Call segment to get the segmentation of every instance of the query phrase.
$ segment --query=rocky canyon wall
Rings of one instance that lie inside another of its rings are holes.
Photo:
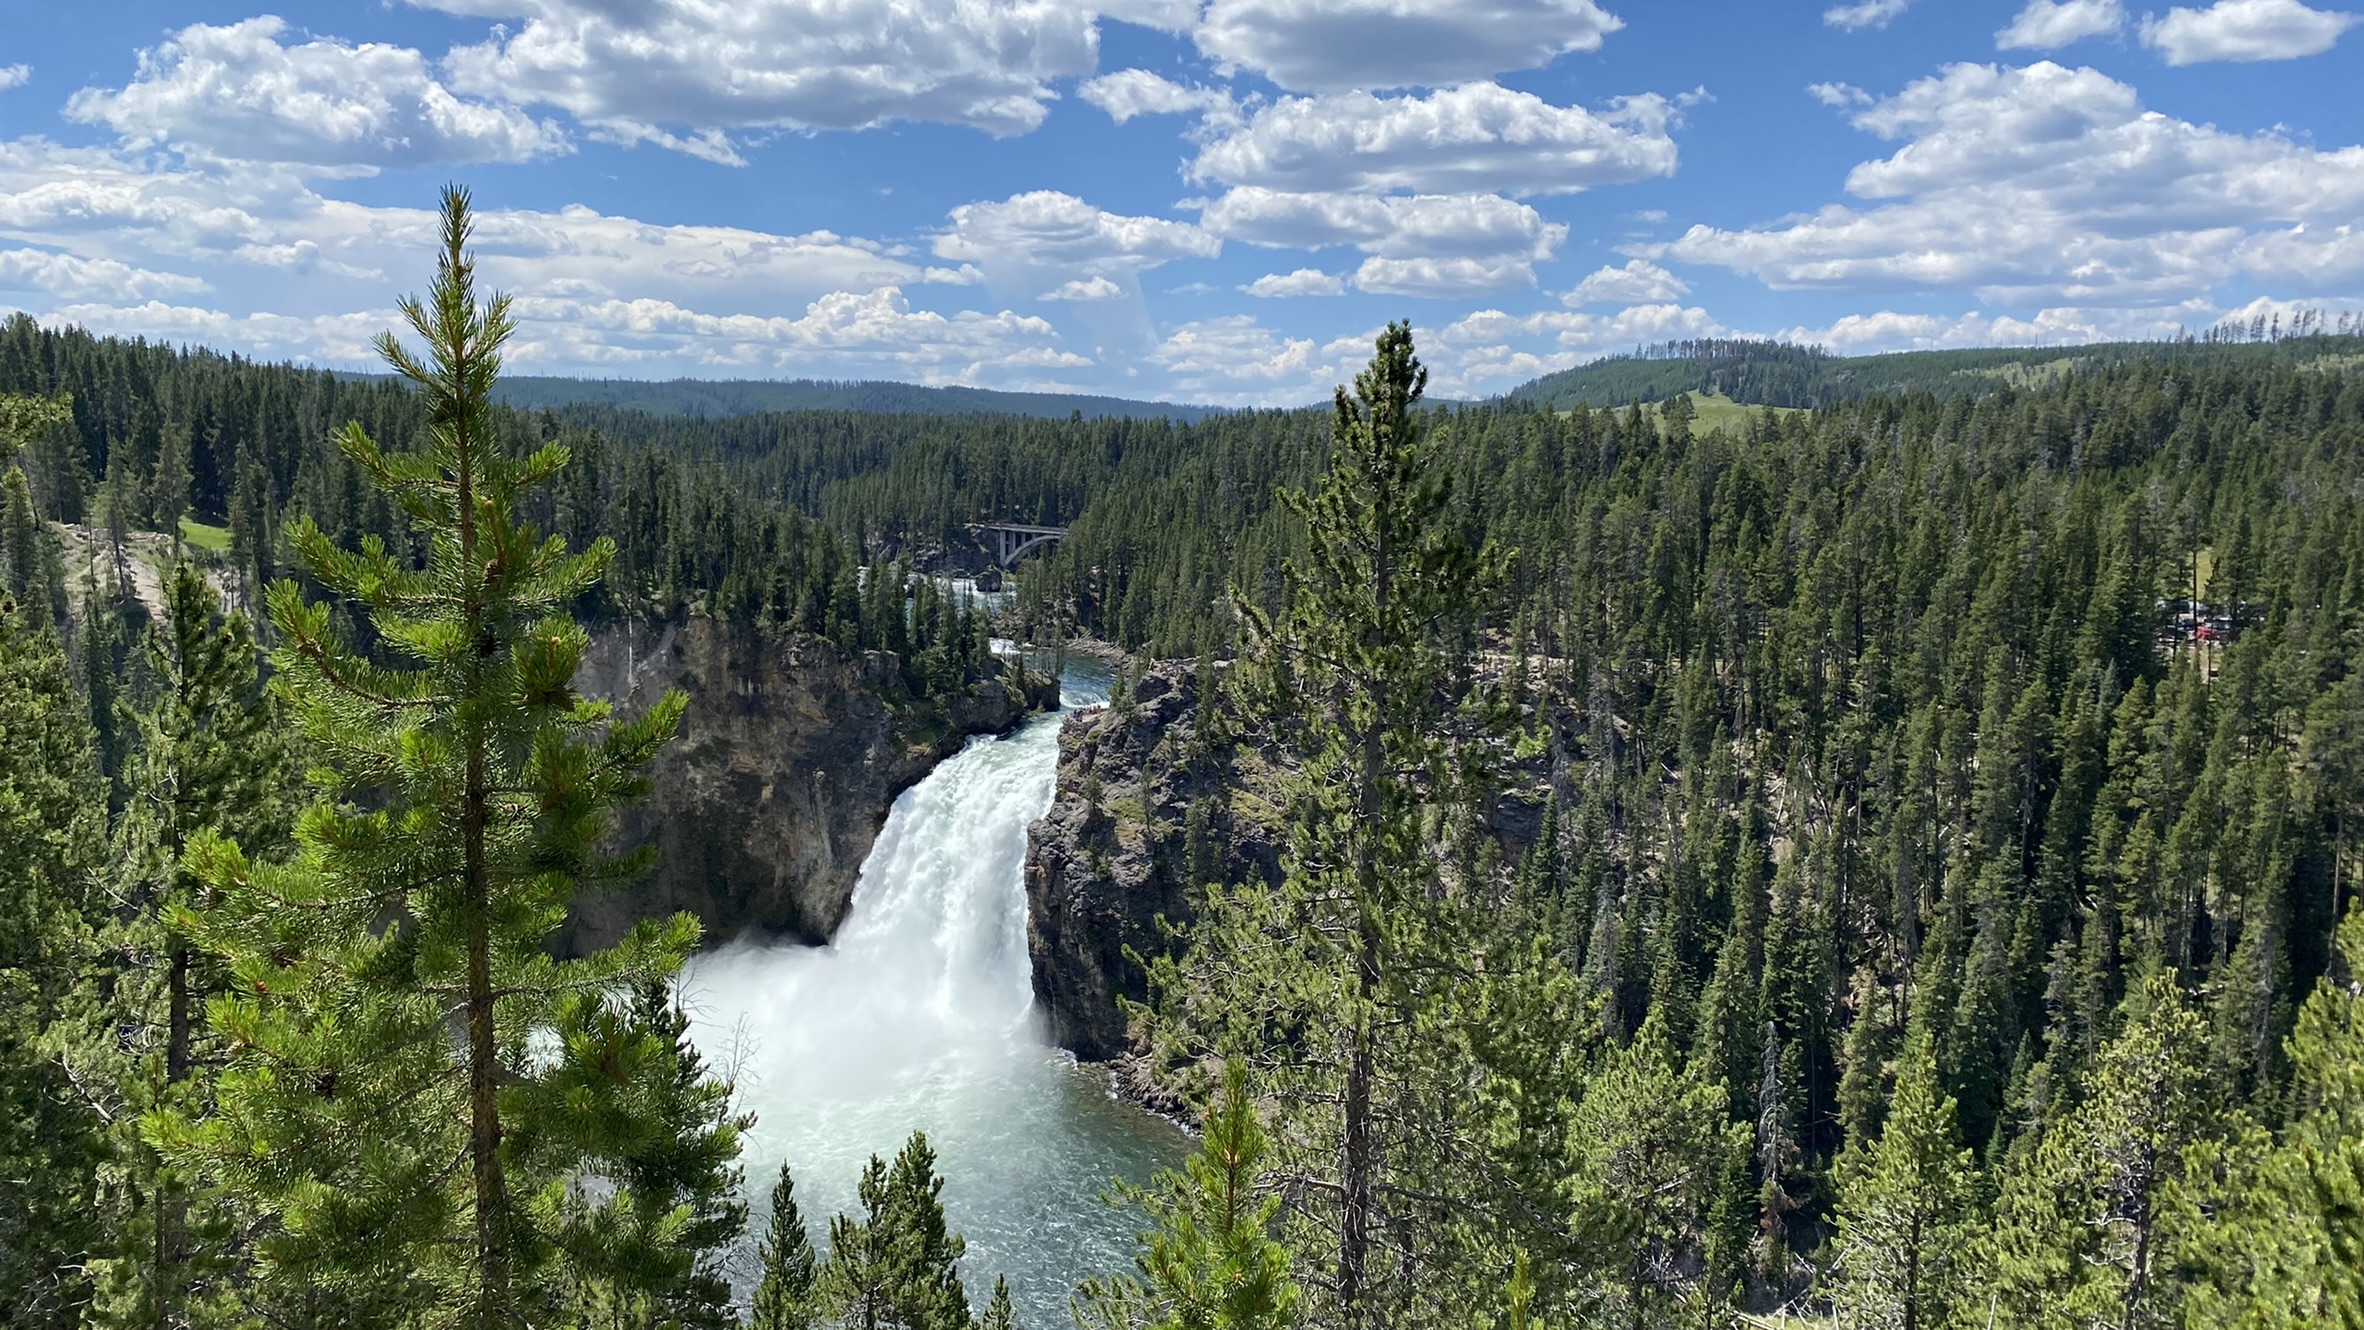
[[[1049,813],[1030,827],[1027,882],[1034,992],[1053,1040],[1085,1061],[1116,1061],[1132,1050],[1121,1000],[1142,1001],[1148,997],[1147,972],[1134,957],[1157,957],[1175,945],[1158,920],[1187,925],[1199,884],[1277,880],[1286,836],[1278,752],[1236,737],[1245,728],[1200,703],[1206,681],[1192,661],[1167,661],[1150,666],[1131,690],[1131,701],[1071,714],[1062,728],[1055,798]],[[1516,863],[1537,834],[1552,786],[1566,781],[1572,755],[1556,742],[1549,752],[1503,764],[1503,786],[1482,812],[1508,863]]]
[[[661,857],[646,879],[580,900],[557,941],[571,955],[614,942],[639,920],[687,910],[704,921],[707,946],[750,935],[809,943],[827,942],[849,911],[857,874],[896,796],[975,734],[1006,732],[1032,710],[1056,705],[1056,682],[1037,680],[1028,688],[1003,677],[976,679],[961,698],[895,707],[888,701],[895,663],[889,658],[850,659],[827,641],[694,617],[672,623],[596,626],[576,683],[583,693],[614,702],[622,714],[639,714],[674,687],[690,697],[682,733],[654,763],[652,795],[621,819],[619,841],[628,846],[655,844]]]

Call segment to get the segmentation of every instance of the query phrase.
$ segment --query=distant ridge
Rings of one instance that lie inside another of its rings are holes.
[[[1156,418],[1195,422],[1227,410],[1219,407],[1074,394],[995,391],[961,386],[930,387],[886,381],[761,380],[672,380],[586,379],[557,376],[509,375],[499,380],[495,396],[508,405],[524,409],[590,406],[633,410],[660,416],[721,417],[775,412],[822,411],[948,415],[1003,415],[1062,419],[1070,416]]]
[[[2223,337],[2048,347],[1980,348],[1840,357],[1821,349],[1774,341],[1714,340],[1666,343],[1540,377],[1505,393],[1505,399],[1565,409],[1579,404],[1596,408],[1660,401],[1690,392],[1720,395],[1745,405],[1806,408],[1890,393],[1926,392],[1941,399],[1983,395],[2005,387],[2024,387],[2059,374],[2130,362],[2229,365],[2284,363],[2333,367],[2364,362],[2364,334],[2344,330],[2250,341]]]

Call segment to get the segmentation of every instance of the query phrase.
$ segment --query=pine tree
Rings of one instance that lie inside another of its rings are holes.
[[[758,1251],[763,1273],[752,1297],[748,1330],[810,1330],[815,1323],[816,1258],[802,1214],[795,1199],[793,1177],[789,1164],[783,1162],[772,1195],[767,1232]]]
[[[180,522],[189,510],[191,485],[190,462],[190,437],[188,425],[180,424],[166,430],[157,456],[155,470],[149,482],[148,516],[153,529],[168,535],[177,547],[181,533]]]
[[[102,962],[83,1008],[85,1030],[70,1055],[90,1083],[111,1086],[126,1210],[111,1217],[117,1242],[99,1264],[101,1313],[153,1324],[204,1314],[188,1304],[192,1289],[218,1285],[235,1207],[191,1195],[188,1177],[165,1165],[140,1132],[143,1115],[156,1111],[206,1112],[217,1051],[201,1026],[206,1002],[227,987],[228,974],[172,922],[177,913],[210,907],[214,900],[184,859],[199,837],[235,834],[256,853],[277,853],[288,839],[297,779],[281,709],[265,690],[249,626],[243,616],[225,616],[213,589],[193,566],[183,561],[164,578],[165,616],[146,631],[139,657],[154,700],[122,718],[137,736],[139,759],[125,777],[129,798],[114,838],[115,893],[122,906],[95,939]]]
[[[977,1319],[977,1330],[1017,1330],[1017,1323],[1014,1307],[1005,1277],[997,1275],[993,1291],[985,1312]]]
[[[1395,1212],[1413,1193],[1385,1185],[1392,1170],[1420,1170],[1408,1132],[1386,1124],[1408,1122],[1422,1055],[1411,1047],[1412,1012],[1439,998],[1422,957],[1457,927],[1429,837],[1436,822],[1453,825],[1478,774],[1444,734],[1462,677],[1461,636],[1500,563],[1480,556],[1449,517],[1451,498],[1443,451],[1417,408],[1426,380],[1407,325],[1390,325],[1353,389],[1336,392],[1328,470],[1312,493],[1291,493],[1286,502],[1307,529],[1305,556],[1284,567],[1282,612],[1267,616],[1246,587],[1235,589],[1250,639],[1243,669],[1250,705],[1301,764],[1289,784],[1292,836],[1278,887],[1241,884],[1207,894],[1187,964],[1166,964],[1153,979],[1169,1014],[1163,1036],[1178,1059],[1213,1053],[1252,1059],[1282,1118],[1273,1135],[1291,1155],[1285,1167],[1320,1181],[1297,1213],[1291,1242],[1305,1257],[1323,1249],[1320,1316],[1357,1330],[1377,1314],[1374,1301],[1453,1297],[1436,1281],[1391,1287],[1406,1271],[1406,1227]]]
[[[0,560],[4,560],[5,592],[19,604],[49,611],[54,599],[47,584],[46,546],[49,538],[35,512],[31,492],[22,470],[12,466],[0,472]]]
[[[1878,1140],[1853,1143],[1840,1169],[1836,1303],[1842,1323],[1868,1330],[1918,1330],[1946,1326],[1966,1287],[1971,1196],[1976,1176],[1973,1156],[1955,1141],[1954,1102],[1940,1090],[1931,1037],[1921,1032],[1904,1049],[1892,1103]]]
[[[1579,1323],[1639,1327],[1668,1323],[1677,1309],[1704,1299],[1705,1291],[1691,1278],[1689,1259],[1706,1241],[1711,1208],[1731,1157],[1748,1149],[1747,1126],[1730,1122],[1722,1086],[1680,1069],[1664,1028],[1655,1017],[1646,1022],[1630,1047],[1609,1052],[1605,1065],[1588,1079],[1569,1127],[1570,1180],[1568,1201],[1585,1275],[1579,1282],[1576,1305]]]
[[[103,1235],[96,1230],[93,1182],[103,1143],[99,1122],[69,1078],[50,1041],[77,961],[78,944],[94,913],[85,893],[88,874],[100,862],[105,796],[90,762],[90,731],[63,652],[43,613],[30,614],[0,593],[0,799],[0,1123],[0,1325],[67,1326],[88,1296],[84,1259]]]
[[[517,1158],[574,1184],[549,1237],[566,1254],[575,1314],[637,1325],[659,1325],[686,1330],[736,1330],[731,1288],[722,1260],[744,1231],[747,1207],[739,1197],[743,1175],[736,1162],[749,1117],[731,1111],[731,1085],[711,1076],[690,1038],[688,1016],[665,984],[643,977],[628,995],[570,996],[555,1021],[564,1048],[555,1065],[517,1104],[510,1148]]]
[[[557,1257],[542,1196],[578,1162],[511,1148],[516,1115],[536,1110],[546,1068],[525,1051],[591,995],[670,975],[695,940],[694,920],[642,925],[620,947],[579,962],[553,959],[544,943],[582,886],[639,870],[645,860],[601,857],[614,806],[645,792],[644,767],[681,720],[678,694],[628,723],[570,689],[586,635],[562,610],[592,586],[614,551],[606,541],[573,556],[519,519],[518,499],[564,467],[568,451],[553,443],[521,457],[504,450],[493,430],[491,391],[510,323],[506,298],[475,304],[467,195],[445,191],[441,263],[428,301],[404,300],[404,316],[429,347],[424,361],[386,334],[378,350],[419,391],[430,424],[423,452],[386,454],[355,423],[338,438],[345,457],[416,523],[427,560],[415,568],[373,536],[351,553],[300,519],[289,537],[314,578],[366,615],[388,654],[416,668],[382,665],[339,642],[329,606],[307,604],[291,582],[270,591],[280,677],[317,759],[325,797],[300,818],[293,861],[267,864],[226,838],[199,838],[188,862],[221,904],[174,920],[225,961],[237,992],[211,1003],[212,1027],[235,1051],[217,1086],[218,1115],[200,1122],[168,1112],[152,1128],[171,1156],[211,1173],[269,1218],[259,1257],[282,1289],[376,1307],[378,1317],[435,1315],[487,1330],[529,1315],[563,1283],[542,1270]]]
[[[2196,1292],[2185,1323],[2253,1330],[2296,1330],[2300,1327],[2364,1330],[2364,989],[2355,982],[2358,958],[2364,958],[2364,906],[2351,910],[2337,937],[2345,980],[2326,977],[2302,1007],[2288,1043],[2295,1113],[2279,1140],[2236,1142],[2217,1167],[2239,1185],[2205,1250],[2211,1277]]]
[[[956,1265],[966,1249],[963,1237],[949,1233],[941,1202],[942,1178],[935,1173],[935,1157],[923,1133],[914,1133],[891,1166],[873,1155],[857,1186],[863,1217],[835,1216],[831,1223],[831,1254],[816,1278],[821,1303],[846,1330],[969,1330],[970,1312]]]
[[[2189,1247],[2204,1240],[2180,1226],[2176,1192],[2192,1180],[2187,1150],[2211,1138],[2215,1125],[2203,1073],[2206,1055],[2205,1023],[2186,1005],[2170,971],[2154,971],[2130,998],[2126,1028],[2106,1045],[2082,1085],[2082,1100],[2052,1127],[2004,1180],[1993,1224],[1974,1266],[1992,1295],[2003,1325],[2062,1328],[2107,1324],[2128,1330],[2175,1324],[2182,1285],[2164,1276],[2197,1254]]]
[[[1086,1282],[1077,1293],[1077,1322],[1113,1330],[1281,1330],[1293,1324],[1302,1294],[1289,1276],[1290,1252],[1272,1233],[1281,1198],[1260,1190],[1269,1143],[1248,1090],[1244,1069],[1235,1063],[1227,1068],[1223,1089],[1206,1114],[1200,1148],[1185,1161],[1182,1171],[1161,1173],[1144,1196],[1150,1223],[1132,1274]]]
[[[236,837],[253,853],[274,854],[285,837],[292,814],[291,756],[281,708],[262,689],[259,661],[246,618],[224,614],[213,589],[191,563],[176,563],[165,588],[165,622],[147,634],[143,656],[160,693],[154,708],[136,717],[144,760],[137,779],[138,812],[131,825],[161,852],[163,876],[144,900],[146,913],[159,925],[176,909],[204,909],[211,901],[182,861],[193,841],[208,833]],[[165,1076],[169,1083],[187,1079],[192,1061],[191,1045],[208,990],[193,973],[200,960],[186,938],[175,934],[167,944]]]
[[[33,396],[15,393],[0,393],[0,465],[9,464],[39,441],[56,431],[73,426],[71,396]]]

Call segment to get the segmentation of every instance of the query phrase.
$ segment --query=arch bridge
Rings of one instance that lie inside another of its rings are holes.
[[[1067,533],[1065,528],[1009,523],[981,523],[970,528],[982,538],[989,535],[992,539],[995,556],[1000,567],[1007,569],[1014,566],[1018,559],[1041,546],[1058,541]]]

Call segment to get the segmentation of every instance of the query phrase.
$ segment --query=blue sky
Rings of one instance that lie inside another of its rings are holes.
[[[1852,0],[1839,4],[1607,0],[446,0],[298,5],[91,2],[16,6],[0,36],[0,305],[52,321],[352,367],[428,270],[434,189],[456,179],[476,192],[485,272],[520,299],[515,370],[639,377],[863,377],[1238,403],[1315,401],[1362,360],[1381,322],[1411,317],[1440,391],[1474,396],[1639,343],[1710,334],[1781,335],[1850,351],[2151,336],[2291,307],[2364,310],[2364,36],[2358,15],[2300,0],[2216,0],[2146,11],[2119,0]]]

